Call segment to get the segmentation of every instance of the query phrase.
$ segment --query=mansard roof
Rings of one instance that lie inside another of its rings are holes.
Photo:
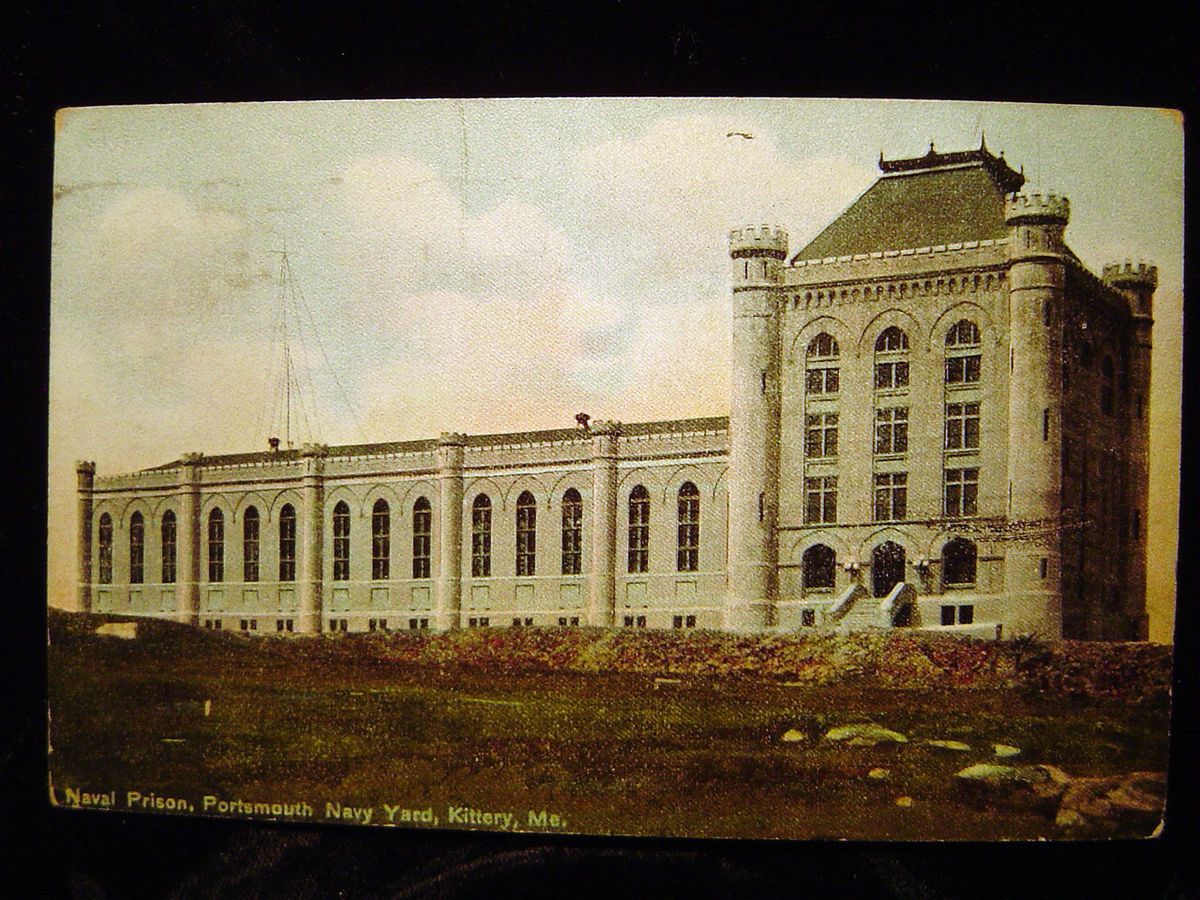
[[[620,424],[620,434],[624,437],[634,437],[728,430],[728,416],[720,416]],[[491,447],[508,445],[557,442],[578,439],[588,433],[578,427],[473,435],[465,435],[465,446],[470,447]],[[420,452],[432,452],[439,441],[431,439],[329,446],[328,457],[378,456],[393,453]],[[295,460],[301,459],[301,449],[282,449],[242,453],[202,456],[203,464],[225,466]],[[181,458],[142,471],[154,471],[172,469],[182,464]]]
[[[881,176],[864,194],[793,257],[793,261],[1001,238],[1007,233],[1004,221],[1004,196],[1020,189],[1025,176],[1011,169],[1001,156],[993,156],[982,142],[978,150],[944,153],[935,152],[933,145],[925,156],[893,160],[879,159]]]

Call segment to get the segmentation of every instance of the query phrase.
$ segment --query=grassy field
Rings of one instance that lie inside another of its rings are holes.
[[[385,806],[432,811],[440,827],[459,827],[451,807],[511,813],[519,829],[556,830],[552,820],[530,823],[529,811],[557,815],[567,832],[743,837],[914,839],[1036,838],[1061,836],[1045,812],[976,806],[955,789],[954,771],[992,758],[994,742],[1020,747],[1020,763],[1051,763],[1076,776],[1166,769],[1168,702],[1160,690],[1132,702],[1034,691],[1017,679],[980,678],[981,687],[896,688],[875,669],[817,683],[748,674],[679,674],[677,665],[651,671],[522,671],[520,665],[467,665],[455,660],[454,647],[487,647],[495,662],[497,639],[473,635],[439,649],[438,665],[411,661],[432,652],[434,638],[346,636],[297,640],[249,639],[154,623],[135,640],[96,636],[98,618],[52,613],[50,650],[51,778],[57,801],[65,802],[67,790],[115,793],[117,809],[126,809],[127,791],[181,799],[199,811],[206,794],[229,800],[309,804],[314,822],[326,822],[327,802],[372,810],[371,824],[388,824]],[[829,727],[868,720],[908,735],[908,744],[851,747],[822,738]],[[596,656],[603,636],[541,637],[533,629],[520,640],[572,641],[573,660]],[[690,646],[677,637],[640,634],[644,653]],[[966,753],[924,745],[925,738],[969,743]],[[789,728],[800,732],[800,740],[779,741]],[[876,768],[889,770],[885,779],[867,776]]]

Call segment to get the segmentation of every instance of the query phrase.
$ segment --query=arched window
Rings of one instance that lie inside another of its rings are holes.
[[[98,527],[98,584],[112,584],[112,518],[107,512],[100,516]]]
[[[422,496],[415,502],[413,510],[413,552],[412,575],[414,579],[431,578],[431,543],[432,523],[431,508],[429,500]]]
[[[161,528],[161,581],[165,584],[170,584],[176,582],[177,538],[176,517],[173,511],[168,510],[163,513]]]
[[[628,504],[628,561],[627,569],[629,573],[646,573],[648,569],[650,498],[647,489],[641,485],[637,485],[630,493]]]
[[[474,499],[472,513],[472,577],[489,577],[491,568],[491,519],[492,505],[486,494],[480,494]]]
[[[385,499],[381,498],[375,502],[372,512],[372,580],[387,580],[390,576],[390,508]]]
[[[222,511],[218,508],[213,508],[208,518],[208,580],[212,583],[218,583],[223,582],[224,574],[224,517]]]
[[[583,508],[581,496],[576,489],[570,488],[564,494],[562,502],[561,542],[562,548],[562,575],[578,575],[581,571],[582,543],[582,524]]]
[[[948,586],[957,586],[974,585],[976,581],[977,557],[976,545],[971,541],[961,538],[954,538],[943,547],[943,582]]]
[[[835,555],[833,549],[824,544],[817,544],[809,548],[804,552],[802,560],[802,569],[803,585],[805,589],[813,590],[830,589],[834,587],[835,581]]]
[[[1114,414],[1115,402],[1114,379],[1115,378],[1113,357],[1106,355],[1102,358],[1101,367],[1102,379],[1100,397],[1101,409],[1103,413],[1110,415]]]
[[[909,363],[908,359],[909,341],[906,333],[895,325],[884,330],[879,336],[875,345],[875,374],[874,383],[876,389],[900,389],[907,388],[909,384]]]
[[[840,386],[840,370],[836,363],[839,356],[839,348],[836,340],[829,334],[822,332],[812,339],[808,346],[806,357],[806,389],[809,394],[818,395],[837,394]]]
[[[516,512],[516,575],[521,576],[532,576],[536,574],[536,502],[532,493],[527,490],[519,495]]]
[[[252,506],[247,508],[243,518],[243,581],[248,582],[257,582],[259,578],[260,544],[260,523],[259,514],[256,508]]]
[[[872,573],[872,592],[875,597],[886,597],[905,577],[906,554],[903,546],[891,541],[885,541],[873,550],[871,563]]]
[[[334,508],[332,521],[333,527],[333,571],[332,575],[334,581],[349,581],[350,569],[350,511],[348,505],[345,501],[339,501]]]
[[[130,561],[129,584],[140,584],[144,582],[144,521],[141,511],[132,513],[130,521],[129,537],[130,547]]]
[[[699,490],[689,480],[680,487],[678,495],[677,540],[677,571],[698,571],[700,515]]]
[[[295,580],[296,574],[296,514],[294,508],[291,504],[285,504],[280,511],[279,520],[279,581],[284,582],[291,582]]]
[[[1094,352],[1091,344],[1089,340],[1085,338],[1080,338],[1078,344],[1077,351],[1080,367],[1086,370],[1090,370],[1094,359]]]
[[[945,383],[949,385],[974,384],[980,382],[981,366],[981,342],[979,329],[976,324],[968,320],[960,320],[949,329],[946,335]]]

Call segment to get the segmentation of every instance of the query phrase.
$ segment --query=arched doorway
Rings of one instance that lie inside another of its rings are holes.
[[[904,548],[895,542],[887,541],[875,547],[872,556],[872,573],[873,593],[875,597],[886,597],[896,584],[904,580],[906,558]]]

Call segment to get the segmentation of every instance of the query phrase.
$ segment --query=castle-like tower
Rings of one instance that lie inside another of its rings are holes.
[[[730,235],[733,310],[730,427],[729,587],[724,606],[724,628],[731,630],[761,630],[775,625],[774,608],[778,593],[776,524],[778,507],[780,436],[780,289],[788,244],[785,230],[764,226],[733,230]]]

